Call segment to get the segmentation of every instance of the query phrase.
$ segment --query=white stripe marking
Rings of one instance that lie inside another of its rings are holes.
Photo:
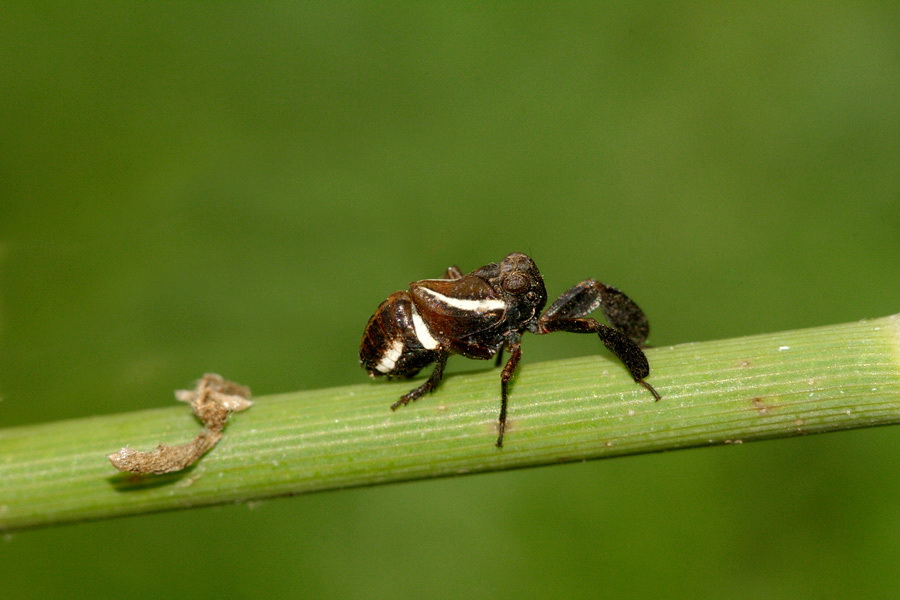
[[[395,339],[376,365],[375,369],[383,373],[388,373],[393,369],[397,361],[401,355],[404,348],[404,344],[402,339]]]
[[[503,300],[495,299],[483,299],[479,300],[455,298],[447,296],[426,287],[420,287],[417,289],[427,293],[439,301],[444,303],[449,306],[466,311],[485,312],[493,310],[505,310],[507,305]]]
[[[437,349],[439,343],[431,334],[427,326],[414,305],[412,307],[412,319],[416,336],[423,347],[429,350]]]

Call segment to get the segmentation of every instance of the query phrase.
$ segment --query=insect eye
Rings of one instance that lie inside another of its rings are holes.
[[[516,294],[520,294],[525,291],[530,287],[530,282],[528,277],[520,273],[512,273],[502,282],[503,289],[509,293]]]

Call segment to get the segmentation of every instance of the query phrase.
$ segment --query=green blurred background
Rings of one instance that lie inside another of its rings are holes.
[[[649,313],[655,346],[843,322],[900,312],[900,14],[896,2],[489,4],[437,3],[6,3],[0,13],[0,427],[173,405],[172,391],[210,370],[251,386],[255,395],[365,382],[355,356],[364,324],[381,299],[411,280],[438,275],[453,261],[468,271],[518,249],[534,256],[553,295],[590,276],[624,288]],[[799,598],[893,597],[900,585],[900,491],[897,429],[890,428],[347,491],[40,530],[0,539],[0,598],[184,598]],[[596,338],[560,335],[526,341],[524,369],[535,361],[600,352]],[[448,372],[490,368],[487,363],[454,359]]]

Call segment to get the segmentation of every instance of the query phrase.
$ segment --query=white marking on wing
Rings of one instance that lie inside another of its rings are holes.
[[[412,307],[412,319],[416,336],[423,347],[429,350],[432,350],[438,347],[439,343],[431,334],[427,326],[414,305]]]
[[[404,344],[402,339],[395,339],[387,349],[375,367],[379,371],[383,373],[388,373],[393,369],[397,361],[401,355],[404,348]]]
[[[480,312],[486,312],[494,310],[505,310],[507,305],[503,300],[495,299],[464,299],[447,296],[426,287],[418,287],[419,290],[427,293],[440,302],[452,307],[462,310]]]

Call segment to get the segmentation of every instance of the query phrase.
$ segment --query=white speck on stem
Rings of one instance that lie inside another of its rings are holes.
[[[784,345],[783,346],[779,346],[778,351],[790,350],[790,346]]]

